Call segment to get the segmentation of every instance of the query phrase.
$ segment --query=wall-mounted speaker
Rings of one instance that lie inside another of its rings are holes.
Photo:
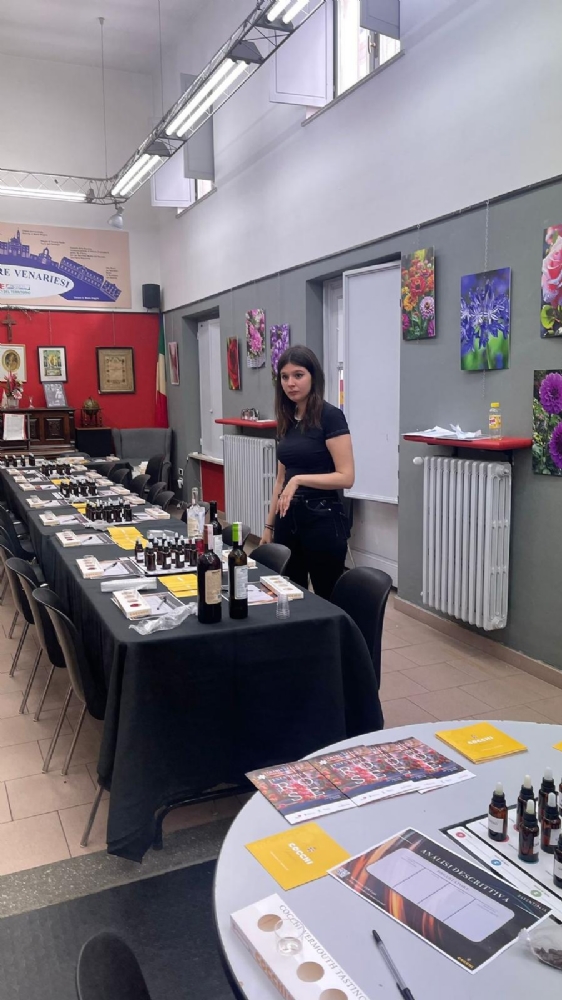
[[[161,304],[160,287],[158,284],[142,284],[142,301],[144,309],[160,309]]]

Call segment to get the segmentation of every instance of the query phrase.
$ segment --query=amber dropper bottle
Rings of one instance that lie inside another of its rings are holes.
[[[529,775],[525,775],[519,795],[517,803],[516,818],[514,826],[515,830],[519,830],[522,824],[524,814],[525,814],[527,800],[534,799],[534,792],[530,776]]]
[[[488,816],[488,836],[495,841],[506,841],[508,838],[507,830],[508,826],[508,809],[502,783],[498,782],[495,787],[491,802],[490,801]]]
[[[541,825],[541,848],[545,853],[554,854],[559,838],[561,826],[561,820],[558,811],[556,794],[552,791],[548,797]]]
[[[558,888],[562,888],[562,833],[559,837],[558,844],[555,848],[554,853],[554,862],[553,879],[554,883]]]
[[[548,797],[550,793],[556,793],[556,788],[553,776],[553,772],[550,767],[545,768],[543,779],[538,794],[538,820],[539,824],[542,824],[543,819]]]
[[[535,803],[534,799],[527,799],[524,816],[519,828],[519,848],[518,855],[519,859],[527,863],[537,863],[539,859],[539,828],[535,813]]]

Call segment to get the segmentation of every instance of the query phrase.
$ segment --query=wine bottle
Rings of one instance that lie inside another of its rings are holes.
[[[205,508],[199,504],[198,496],[199,492],[197,487],[193,487],[192,492],[192,503],[187,509],[187,536],[193,538],[204,538],[205,514]]]
[[[234,619],[242,619],[248,616],[248,577],[247,556],[241,545],[242,531],[242,526],[240,522],[235,522],[232,526],[233,547],[228,556],[229,594],[229,603],[230,617]]]
[[[222,527],[217,516],[217,501],[210,501],[210,512],[209,523],[213,526],[214,544],[214,550],[221,561],[222,559],[223,540],[222,535],[223,534]]]
[[[221,596],[222,574],[221,562],[213,549],[213,542],[214,538],[212,525],[205,525],[205,531],[206,551],[199,555],[197,565],[198,601],[198,620],[204,624],[214,624],[220,622],[222,617]]]

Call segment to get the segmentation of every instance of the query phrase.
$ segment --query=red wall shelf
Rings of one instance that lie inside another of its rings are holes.
[[[431,438],[414,434],[403,434],[404,440],[412,441],[430,445],[446,446],[456,448],[465,448],[475,450],[497,451],[504,452],[530,448],[533,442],[531,438],[503,437],[498,439],[486,438],[467,440],[461,440],[454,438]]]
[[[250,420],[239,418],[222,418],[214,420],[218,424],[231,425],[241,427],[269,429],[275,429],[278,423],[274,420]]]

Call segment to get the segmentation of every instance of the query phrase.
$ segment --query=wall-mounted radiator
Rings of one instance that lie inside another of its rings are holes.
[[[229,522],[240,521],[248,525],[255,536],[261,537],[266,521],[271,497],[276,477],[276,445],[274,440],[257,438],[235,434],[225,434],[223,441],[225,484],[226,518]]]
[[[511,467],[508,463],[486,462],[441,458],[424,458],[423,537],[423,603],[445,613],[487,630],[503,628],[507,623],[511,495]]]

